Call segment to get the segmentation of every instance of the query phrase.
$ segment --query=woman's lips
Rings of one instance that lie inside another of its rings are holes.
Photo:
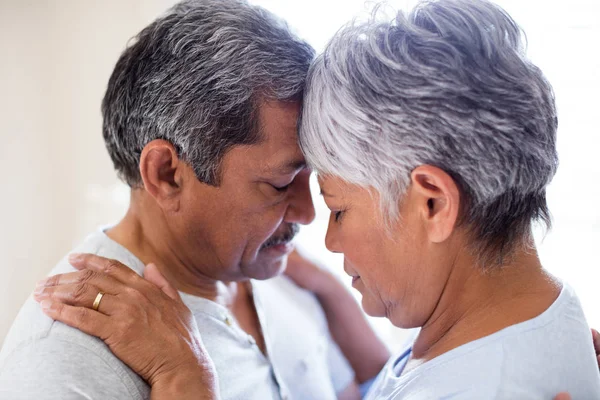
[[[353,268],[350,267],[350,266],[345,259],[344,262],[344,272],[352,278],[352,287],[360,278],[360,276],[355,272]]]

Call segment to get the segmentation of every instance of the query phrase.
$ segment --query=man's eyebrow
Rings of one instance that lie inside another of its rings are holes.
[[[295,159],[297,160],[286,161],[279,164],[274,167],[273,171],[285,174],[300,170],[306,168],[307,165],[305,159]]]

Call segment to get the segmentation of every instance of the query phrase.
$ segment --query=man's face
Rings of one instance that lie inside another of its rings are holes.
[[[237,146],[226,152],[221,167],[221,183],[219,187],[212,187],[196,180],[183,191],[181,211],[176,219],[169,223],[179,238],[184,238],[181,248],[175,250],[186,258],[186,265],[192,265],[211,278],[226,281],[240,280],[248,278],[268,279],[282,272],[288,255],[292,249],[290,242],[298,231],[298,224],[309,224],[314,218],[314,209],[309,188],[310,171],[305,167],[304,159],[297,142],[297,122],[300,107],[299,103],[268,102],[260,106],[259,113],[262,141],[257,145]]]

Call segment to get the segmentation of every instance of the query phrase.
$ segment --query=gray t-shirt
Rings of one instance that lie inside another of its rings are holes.
[[[330,336],[325,315],[313,295],[297,287],[284,276],[265,281],[252,281],[252,290],[267,348],[268,357],[262,353],[252,338],[241,329],[227,309],[211,301],[182,293],[182,298],[195,316],[202,338],[218,372],[222,399],[246,400],[291,399],[333,399],[354,380],[353,371]],[[0,399],[61,399],[149,399],[150,388],[143,380],[117,358],[102,341],[46,317],[37,303],[30,298],[26,302],[13,324],[0,353]],[[101,230],[89,236],[75,251],[95,254],[116,259],[141,274],[145,265],[126,249],[106,236]],[[65,258],[52,270],[51,274],[74,271]]]
[[[590,332],[577,297],[569,286],[564,285],[559,297],[545,312],[533,319],[514,325],[488,336],[461,346],[402,374],[405,365],[410,355],[412,345],[388,362],[366,396],[365,400],[394,400],[457,399],[474,400],[489,399],[506,400],[553,399],[556,394],[563,391],[569,392],[573,400],[585,400],[600,399],[600,377]]]

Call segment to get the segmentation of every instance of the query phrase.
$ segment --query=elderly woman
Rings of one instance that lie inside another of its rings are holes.
[[[600,398],[600,381],[590,335],[580,303],[572,289],[542,268],[532,236],[532,223],[550,224],[545,191],[557,168],[556,139],[557,120],[552,88],[537,67],[524,57],[520,29],[504,11],[489,2],[444,0],[420,5],[406,18],[401,12],[392,23],[369,22],[341,29],[310,70],[300,130],[300,144],[309,165],[317,172],[324,200],[331,211],[326,243],[331,251],[345,254],[344,268],[361,294],[364,309],[369,315],[386,317],[399,328],[421,328],[413,343],[384,367],[366,397],[372,399],[496,398],[501,399],[552,398],[558,391],[568,391],[576,399]],[[148,334],[141,343],[111,347],[132,369],[152,371],[154,366],[171,362],[175,367],[182,341],[174,339],[165,344]],[[110,329],[88,320],[85,325],[68,314],[49,308],[48,315],[110,341]],[[299,284],[309,288],[326,287],[327,273],[296,269],[289,271]],[[145,365],[134,364],[135,354],[173,344],[172,360],[148,358]],[[194,339],[193,323],[180,323],[175,331],[188,339],[201,364],[205,356]],[[161,277],[153,277],[176,300],[178,295]],[[163,312],[182,312],[180,308],[160,306]],[[126,282],[136,278],[120,273],[120,279]],[[211,373],[200,368],[199,375]]]

